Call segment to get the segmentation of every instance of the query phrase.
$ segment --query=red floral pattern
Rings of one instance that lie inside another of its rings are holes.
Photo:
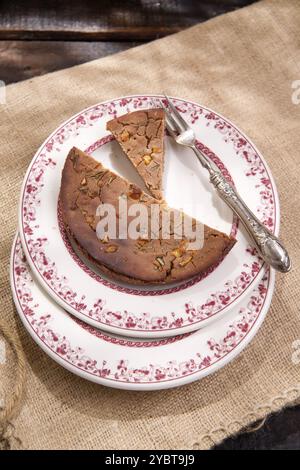
[[[188,360],[180,362],[174,360],[159,364],[151,362],[139,368],[133,367],[127,359],[121,358],[113,363],[103,360],[101,364],[95,359],[86,354],[84,349],[80,346],[72,344],[68,337],[57,332],[51,328],[52,316],[48,313],[41,314],[41,308],[35,300],[31,291],[31,287],[33,280],[24,255],[20,241],[16,241],[13,262],[14,286],[21,309],[27,321],[40,340],[54,353],[67,363],[89,374],[111,381],[141,384],[163,382],[186,377],[210,367],[229,354],[243,341],[257,320],[264,304],[268,288],[268,276],[266,275],[252,295],[246,307],[240,308],[238,317],[229,325],[225,336],[221,339],[211,338],[207,341],[209,353],[204,356],[198,353]],[[109,341],[114,344],[126,346],[144,347],[146,342],[147,347],[151,347],[152,343],[141,341],[133,341],[125,340],[122,344],[118,339],[99,333],[98,337]],[[96,330],[90,332],[95,335]]]
[[[62,144],[70,137],[78,135],[80,128],[92,126],[104,116],[110,118],[116,116],[116,103],[123,107],[125,112],[131,109],[136,109],[158,105],[158,97],[127,97],[117,101],[103,103],[88,109],[69,121],[49,139],[38,155],[28,176],[23,197],[22,211],[23,231],[28,250],[33,262],[48,285],[65,303],[88,318],[92,318],[100,324],[110,325],[117,328],[144,331],[165,331],[204,321],[223,310],[245,291],[245,289],[254,281],[264,264],[251,247],[246,250],[253,256],[253,260],[244,266],[243,271],[235,279],[226,282],[223,289],[213,294],[202,305],[194,305],[190,302],[186,303],[184,310],[178,314],[172,313],[171,316],[162,315],[154,317],[147,312],[137,314],[124,310],[115,312],[105,307],[105,299],[95,299],[89,304],[85,296],[73,291],[66,277],[59,272],[58,268],[52,260],[48,258],[45,252],[48,237],[34,238],[34,232],[37,227],[35,219],[36,208],[40,203],[39,194],[43,188],[43,177],[46,170],[53,167],[56,163],[46,155],[54,150],[59,152]],[[256,184],[260,189],[261,203],[259,210],[262,214],[261,218],[271,231],[275,229],[275,204],[273,190],[267,170],[259,156],[251,145],[232,125],[214,113],[193,103],[175,100],[176,107],[185,115],[188,122],[195,122],[200,115],[205,117],[208,126],[213,124],[216,129],[224,135],[224,141],[232,144],[238,156],[242,157],[247,164],[246,169],[246,176],[255,178]],[[199,142],[199,146],[213,158],[218,158]],[[118,290],[122,291],[123,287],[117,286]],[[136,289],[131,292],[136,295]],[[165,290],[161,294],[169,292]]]
[[[99,330],[84,322],[70,315],[73,320],[85,330],[91,334],[105,341],[123,346],[132,347],[152,347],[161,346],[176,342],[181,340],[194,333],[187,333],[179,335],[161,339],[153,340],[132,340],[120,337],[113,336],[109,336],[103,333]]]
[[[166,315],[153,317],[147,312],[143,312],[139,315],[134,314],[126,309],[119,311],[113,311],[105,306],[106,304],[104,299],[98,298],[89,306],[88,301],[84,295],[79,296],[69,285],[66,278],[60,275],[55,264],[45,254],[44,246],[48,243],[47,238],[38,238],[36,242],[29,240],[29,246],[32,259],[37,267],[42,276],[48,280],[50,286],[58,293],[59,297],[71,306],[78,312],[102,324],[110,325],[119,328],[125,328],[127,329],[160,331],[180,328],[186,325],[200,322],[214,315],[240,295],[256,276],[260,267],[258,262],[254,260],[248,271],[249,266],[245,265],[245,270],[233,281],[226,282],[224,290],[212,295],[205,303],[195,306],[190,302],[185,304],[184,312],[177,314],[171,313],[171,321]]]

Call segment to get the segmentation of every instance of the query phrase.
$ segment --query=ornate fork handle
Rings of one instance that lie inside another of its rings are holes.
[[[210,168],[210,180],[222,198],[237,215],[243,223],[256,245],[262,257],[269,265],[282,272],[290,271],[291,265],[290,259],[286,250],[280,242],[277,237],[272,234],[257,218],[247,206],[237,192],[220,172]]]
[[[166,110],[166,122],[168,131],[178,144],[191,148],[193,150],[201,164],[209,173],[211,182],[214,186],[221,197],[227,204],[237,215],[243,223],[253,240],[261,256],[269,265],[282,272],[290,271],[291,263],[288,253],[277,237],[272,234],[257,218],[250,210],[236,191],[222,174],[214,168],[209,158],[197,147],[195,135],[193,129],[189,126],[170,99],[165,95],[168,106],[166,109],[162,102],[162,106]]]

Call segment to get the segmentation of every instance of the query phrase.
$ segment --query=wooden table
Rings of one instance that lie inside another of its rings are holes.
[[[129,0],[67,1],[63,2],[56,0],[28,0],[24,2],[4,0],[0,5],[0,51],[1,79],[7,83],[15,82],[112,54],[180,30],[215,16],[254,2],[254,0],[209,0],[205,1],[189,0]]]
[[[208,0],[204,1],[190,0],[112,0],[92,1],[86,0],[67,2],[53,0],[17,2],[7,0],[0,3],[0,79],[8,84],[112,54],[178,31],[215,16],[248,5],[255,0]],[[277,415],[271,416],[258,431],[243,433],[222,443],[215,449],[300,449],[300,406],[283,411]]]

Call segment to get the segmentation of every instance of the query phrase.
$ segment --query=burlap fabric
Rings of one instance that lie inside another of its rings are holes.
[[[7,104],[0,107],[1,179],[0,199],[1,235],[1,320],[14,329],[21,341],[26,355],[28,371],[27,389],[19,414],[14,421],[14,434],[19,440],[11,439],[12,447],[35,449],[98,449],[189,449],[208,448],[252,422],[295,401],[300,395],[300,363],[294,350],[300,337],[299,306],[299,198],[300,168],[299,164],[300,134],[299,130],[300,106],[292,101],[292,83],[300,77],[300,2],[296,0],[267,0],[207,22],[175,35],[123,53],[7,87]],[[288,275],[278,275],[275,295],[267,318],[252,344],[232,363],[215,375],[185,387],[168,391],[142,393],[113,390],[87,382],[69,373],[48,358],[29,337],[21,325],[13,305],[8,280],[8,267],[11,245],[16,228],[18,195],[24,173],[35,151],[52,130],[71,115],[96,102],[126,94],[145,93],[158,93],[165,89],[169,94],[197,101],[217,110],[234,122],[250,136],[264,155],[270,166],[277,183],[281,200],[281,235],[289,250],[294,264],[293,269]],[[15,377],[16,365],[13,354],[8,352],[6,365],[0,365],[1,391],[9,395]]]

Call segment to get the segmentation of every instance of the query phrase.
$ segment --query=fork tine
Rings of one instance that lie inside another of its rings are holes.
[[[174,116],[171,116],[175,118],[177,123],[180,128],[180,133],[185,131],[188,130],[188,125],[175,106],[170,99],[166,94],[164,94],[165,98],[167,101],[168,105],[170,108]]]
[[[172,135],[175,137],[181,132],[181,128],[180,128],[168,109],[164,106],[163,102],[161,100],[161,105],[165,112],[166,116],[166,122],[167,128],[171,135]]]
[[[175,131],[173,126],[170,123],[170,122],[166,116],[166,126],[169,133],[175,140],[178,135],[178,132]]]

